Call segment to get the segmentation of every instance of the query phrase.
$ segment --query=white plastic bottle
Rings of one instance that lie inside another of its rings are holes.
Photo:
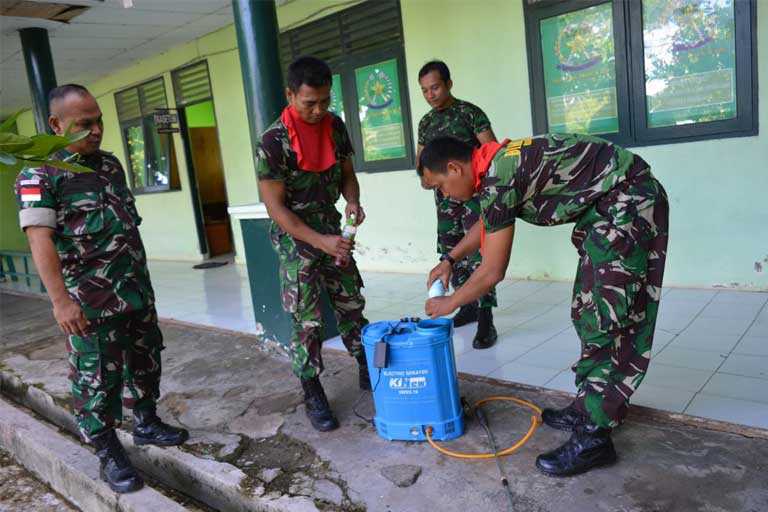
[[[357,228],[356,223],[356,214],[351,214],[347,220],[346,224],[343,228],[341,236],[345,239],[353,241],[356,235]],[[337,257],[334,263],[338,266],[346,266],[346,262],[347,258]]]
[[[437,278],[433,283],[429,289],[428,294],[429,298],[441,297],[446,294],[446,290],[441,280]]]

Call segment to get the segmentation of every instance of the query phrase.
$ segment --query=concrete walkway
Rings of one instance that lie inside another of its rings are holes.
[[[257,336],[165,323],[164,374],[160,412],[167,419],[193,430],[193,441],[182,450],[130,448],[131,457],[144,470],[219,510],[363,510],[392,512],[506,510],[506,499],[493,461],[465,462],[445,457],[423,443],[388,442],[379,438],[372,427],[351,411],[358,398],[353,360],[343,353],[327,350],[324,383],[342,428],[323,435],[312,430],[304,414],[299,386],[281,354],[265,352]],[[629,422],[614,435],[620,459],[616,466],[569,479],[546,478],[533,467],[536,455],[565,441],[566,434],[542,427],[522,450],[502,461],[517,501],[516,511],[604,510],[609,511],[768,511],[768,432],[635,408]],[[3,392],[17,400],[37,394],[52,398],[45,415],[55,417],[55,409],[68,407],[67,365],[63,339],[53,321],[49,303],[40,299],[0,294],[0,370]],[[570,398],[564,393],[474,377],[461,379],[461,392],[472,401],[490,395],[515,395],[543,406],[564,405]],[[524,433],[530,422],[529,412],[502,404],[488,410],[500,446],[510,445]],[[460,451],[485,451],[487,442],[480,427],[470,423],[466,434],[449,446]],[[364,396],[359,409],[365,416],[372,412],[370,399]],[[225,487],[234,481],[239,496],[229,496]],[[215,484],[205,476],[218,471],[221,475]],[[198,470],[193,484],[183,473]],[[65,414],[56,420],[67,429]]]

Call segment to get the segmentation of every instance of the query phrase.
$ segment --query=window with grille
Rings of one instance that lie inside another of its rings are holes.
[[[345,120],[355,151],[355,169],[369,172],[414,169],[414,161],[411,123],[403,44],[403,34],[399,1],[377,0],[367,1],[305,25],[285,31],[280,35],[281,61],[284,73],[291,61],[301,56],[311,55],[326,61],[332,69],[333,77],[331,96],[331,110]]]
[[[623,145],[635,146],[752,135],[758,132],[755,2],[750,0],[585,0],[577,2],[552,0],[524,0],[533,122],[535,132],[577,132],[598,134]]]
[[[122,138],[127,157],[129,179],[133,192],[137,194],[153,192],[160,192],[180,189],[178,169],[172,136],[168,133],[159,133],[154,121],[155,110],[163,110],[167,108],[166,90],[163,78],[157,78],[134,87],[115,93],[115,100]]]
[[[206,101],[212,98],[212,94],[207,61],[204,61],[172,71],[172,76],[177,108],[201,102]]]

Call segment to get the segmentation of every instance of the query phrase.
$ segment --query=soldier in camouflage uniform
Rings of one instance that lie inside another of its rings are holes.
[[[443,136],[452,136],[474,147],[479,147],[482,143],[495,141],[489,119],[480,108],[468,102],[453,97],[451,93],[452,82],[447,65],[441,61],[432,61],[425,64],[419,72],[419,81],[424,97],[433,108],[421,119],[418,129],[418,152],[433,139]],[[434,190],[437,215],[437,251],[441,256],[441,260],[450,258],[450,252],[479,219],[480,205],[477,196],[463,202],[443,195],[439,190]],[[476,301],[462,306],[454,318],[454,325],[458,327],[478,320],[478,329],[473,341],[473,347],[477,349],[490,348],[498,338],[492,319],[492,308],[498,305],[494,288]],[[451,261],[454,267],[451,283],[455,290],[463,285],[480,265],[481,257],[478,251],[458,261]]]
[[[428,301],[427,312],[433,316],[445,314],[478,296],[503,277],[507,267],[517,218],[542,226],[575,223],[571,240],[580,255],[572,301],[572,321],[581,340],[581,356],[573,366],[577,391],[575,402],[561,410],[546,409],[541,418],[551,427],[574,432],[568,443],[537,458],[537,467],[546,474],[560,476],[575,474],[615,461],[616,455],[609,433],[625,418],[630,397],[644,378],[649,363],[666,258],[669,207],[665,191],[641,157],[597,137],[582,135],[544,135],[517,141],[483,145],[478,151],[453,138],[436,139],[421,153],[425,181],[452,197],[463,198],[480,193],[481,221],[454,251],[456,259],[479,245],[483,253],[483,263],[468,282],[452,296]],[[447,279],[451,269],[442,263],[431,272],[430,279]]]
[[[361,329],[367,322],[363,315],[365,301],[361,293],[363,282],[351,253],[352,243],[340,236],[341,215],[334,206],[342,194],[347,202],[346,216],[355,215],[358,225],[365,217],[359,202],[359,187],[352,165],[353,150],[343,120],[328,111],[330,99],[331,73],[324,61],[304,56],[289,65],[286,92],[289,104],[281,116],[261,136],[257,171],[260,195],[272,219],[271,240],[279,258],[283,308],[293,316],[293,332],[290,344],[293,372],[300,380],[304,391],[307,416],[318,431],[337,429],[338,423],[330,408],[319,378],[323,365],[321,352],[323,328],[320,296],[324,289],[329,296],[343,341],[348,351],[359,363],[359,388],[371,390],[365,355],[361,343]],[[327,150],[325,160],[311,151],[324,146]],[[320,138],[312,142],[307,138],[316,135]]]
[[[142,479],[134,470],[113,430],[122,420],[121,394],[125,387],[130,397],[125,403],[134,410],[134,443],[165,446],[182,444],[188,437],[187,431],[164,424],[156,415],[161,367],[162,334],[159,329],[145,253],[138,228],[141,221],[119,160],[100,149],[102,130],[101,113],[94,97],[81,86],[69,84],[52,90],[50,96],[51,128],[60,135],[71,123],[75,131],[90,130],[89,136],[65,149],[58,158],[92,169],[87,173],[76,173],[60,168],[47,166],[22,170],[16,181],[16,192],[20,210],[20,226],[26,232],[37,269],[52,301],[56,320],[68,336],[67,346],[76,421],[83,438],[94,445],[101,462],[101,476],[116,492],[128,492],[142,487]]]

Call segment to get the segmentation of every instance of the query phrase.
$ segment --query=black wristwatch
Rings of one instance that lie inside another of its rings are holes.
[[[447,253],[445,253],[440,256],[439,260],[442,262],[443,261],[448,261],[451,265],[451,267],[455,266],[456,262],[454,258]]]

